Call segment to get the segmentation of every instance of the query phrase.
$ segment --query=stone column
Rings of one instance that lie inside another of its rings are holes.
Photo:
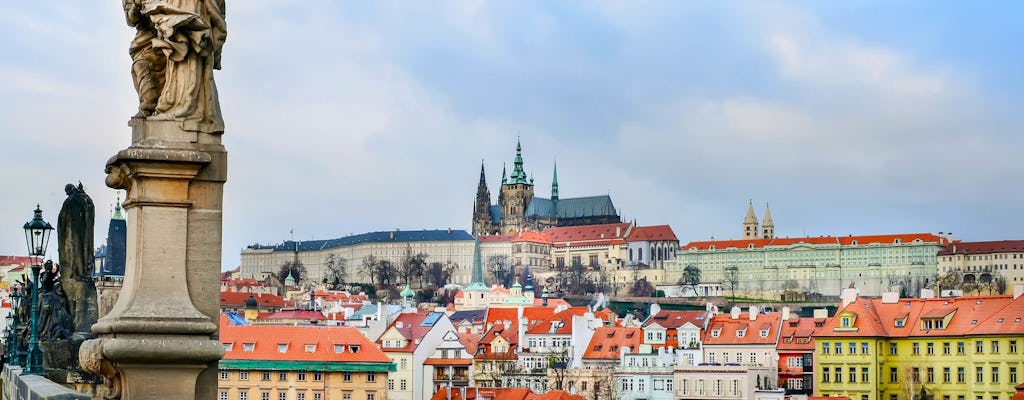
[[[222,190],[226,177],[226,154],[218,135],[183,130],[179,122],[135,118],[131,120],[133,144],[110,159],[107,164],[107,186],[128,191],[124,207],[127,212],[127,247],[125,281],[114,307],[91,328],[98,338],[84,343],[80,355],[83,368],[110,379],[112,395],[128,400],[151,399],[213,399],[217,390],[216,362],[223,356],[223,347],[218,341]]]

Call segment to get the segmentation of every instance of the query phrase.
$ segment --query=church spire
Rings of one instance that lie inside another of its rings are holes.
[[[743,239],[754,239],[758,238],[758,222],[752,204],[751,200],[748,205],[748,209],[745,217],[743,223]]]
[[[553,175],[551,191],[551,199],[553,202],[557,202],[559,197],[558,189],[557,170],[557,160],[554,165],[553,171]]]
[[[521,142],[517,138],[516,155],[514,162],[514,168],[510,178],[510,182],[508,183],[515,184],[521,183],[524,184],[528,183],[527,179],[527,175],[524,171],[523,166],[524,162],[521,151]]]
[[[479,237],[475,239],[474,245],[473,262],[471,272],[471,284],[465,289],[472,291],[474,290],[487,291],[488,289],[483,279],[483,272],[481,251],[481,247]]]
[[[769,239],[774,238],[774,225],[770,210],[768,205],[766,202],[766,209],[763,220],[762,225],[762,238]]]

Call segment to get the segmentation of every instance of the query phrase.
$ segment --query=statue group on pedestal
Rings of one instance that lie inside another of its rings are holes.
[[[128,25],[138,30],[128,50],[133,60],[132,73],[139,100],[139,110],[135,117],[157,120],[182,121],[183,129],[211,133],[223,132],[223,123],[212,69],[220,69],[221,50],[226,38],[226,27],[224,19],[224,0],[122,0]]]

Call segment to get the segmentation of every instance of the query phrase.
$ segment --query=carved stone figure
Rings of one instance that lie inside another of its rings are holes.
[[[139,110],[136,116],[157,120],[180,121],[184,130],[212,133],[223,133],[223,121],[212,70],[220,68],[221,49],[226,38],[226,27],[224,19],[224,0],[122,0],[128,25],[136,28],[137,32],[128,50],[132,58],[132,74],[139,98]]]
[[[41,339],[45,340],[64,339],[70,339],[74,331],[73,321],[67,309],[67,301],[61,290],[59,279],[60,274],[58,268],[51,261],[47,261],[39,278],[41,283],[40,294],[39,330]]]
[[[66,274],[61,274],[60,283],[67,300],[68,310],[74,322],[74,332],[90,332],[90,327],[98,318],[97,296],[92,274],[94,259],[94,229],[95,209],[92,201],[79,182],[78,186],[71,184],[64,186],[67,197],[63,204],[58,217],[59,264],[65,268]]]

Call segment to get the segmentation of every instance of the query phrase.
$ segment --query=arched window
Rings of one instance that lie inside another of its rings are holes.
[[[639,248],[638,250],[638,254],[637,259],[638,261],[642,261],[643,259],[643,248]]]
[[[631,247],[629,250],[629,261],[633,261],[633,250]]]

